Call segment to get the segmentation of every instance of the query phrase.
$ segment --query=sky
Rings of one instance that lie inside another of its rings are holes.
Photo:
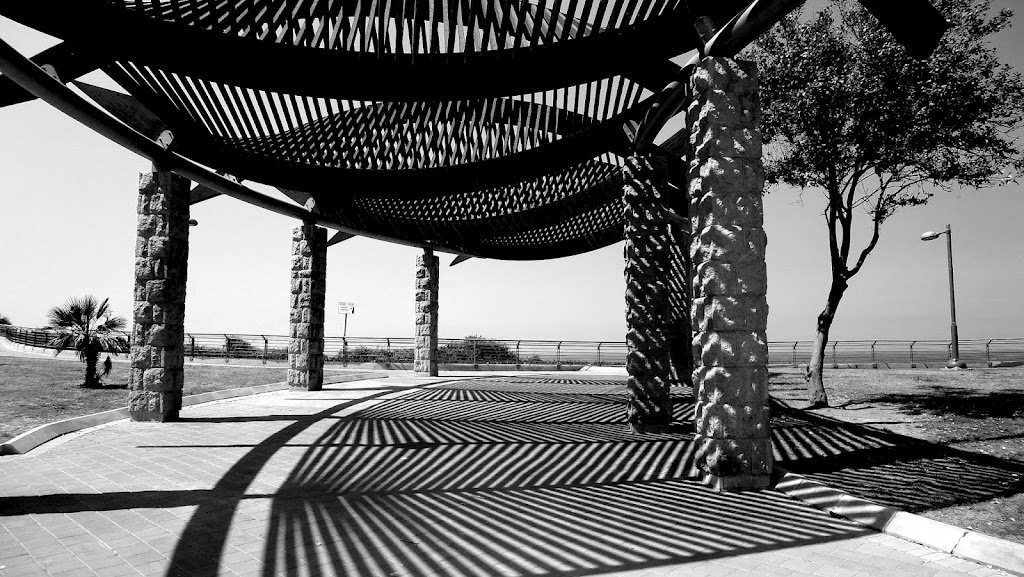
[[[0,109],[0,312],[21,326],[44,326],[47,310],[73,296],[90,294],[109,299],[115,313],[131,318],[138,173],[150,170],[149,162],[108,141],[39,101]],[[884,225],[880,242],[841,302],[832,333],[832,339],[943,339],[949,336],[949,303],[945,241],[920,242],[921,233],[952,225],[959,338],[1024,337],[1024,180],[997,188],[937,193],[928,205],[900,212]],[[590,253],[546,261],[519,262],[473,259],[449,268],[451,255],[441,254],[439,330],[442,339],[480,334],[490,338],[623,341],[625,332],[622,243]],[[290,231],[298,222],[227,197],[217,197],[191,207],[198,226],[191,228],[185,330],[200,333],[288,334]],[[816,317],[824,304],[830,278],[823,196],[816,190],[801,191],[780,187],[765,196],[770,341],[812,340]],[[343,318],[336,313],[338,301],[355,302],[357,311],[348,319],[348,336],[407,337],[414,335],[414,262],[418,249],[357,237],[328,249],[326,335],[341,336]],[[1013,27],[995,39],[1001,58],[1024,72],[1024,7],[1015,0],[994,0],[993,6],[1017,8]],[[30,56],[55,42],[0,17],[0,37]],[[870,234],[865,226],[854,242],[864,243]],[[93,74],[86,81],[104,83]]]

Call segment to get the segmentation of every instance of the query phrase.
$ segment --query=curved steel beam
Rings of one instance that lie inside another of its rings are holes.
[[[333,50],[253,40],[198,27],[166,22],[93,0],[53,3],[36,0],[6,0],[0,4],[0,13],[62,39],[82,42],[117,59],[129,59],[171,71],[185,72],[222,83],[285,93],[364,100],[446,100],[526,94],[565,87],[615,75],[637,60],[667,59],[694,47],[694,34],[678,34],[686,18],[682,11],[670,13],[637,24],[569,41],[484,52],[399,54]],[[326,71],[343,71],[344,82]]]
[[[421,242],[383,235],[343,225],[317,212],[258,193],[227,177],[216,173],[172,151],[166,150],[156,142],[93,105],[56,80],[0,39],[0,71],[26,90],[89,128],[131,151],[154,162],[160,168],[174,172],[206,188],[282,215],[321,225],[349,234],[420,248],[428,247],[443,252],[485,257],[492,252],[499,252],[504,259],[525,260],[566,256],[600,247],[615,241],[614,227],[592,232],[546,246],[525,246],[495,251],[482,248],[472,251],[458,250],[437,242]]]
[[[646,110],[650,97],[606,120],[594,123],[574,133],[537,147],[508,155],[457,165],[401,169],[379,169],[313,165],[289,158],[281,158],[269,152],[248,149],[243,141],[215,138],[154,93],[143,90],[133,96],[168,123],[177,138],[177,146],[191,158],[237,176],[277,187],[298,190],[318,196],[338,194],[340,186],[347,197],[376,196],[408,199],[466,192],[509,185],[557,171],[607,152],[628,155],[628,144],[617,127],[626,119],[640,119]],[[107,73],[124,85],[130,83],[112,70]],[[265,142],[266,138],[249,142]]]
[[[352,229],[307,209],[258,193],[224,176],[217,174],[185,157],[163,148],[157,143],[91,104],[52,77],[0,38],[0,72],[29,92],[92,130],[127,149],[149,160],[162,169],[169,170],[210,189],[276,213],[353,234],[419,248],[430,247],[443,252],[457,252],[446,247],[408,241],[403,239],[386,237],[370,232]]]
[[[39,66],[48,65],[54,68],[58,76],[66,82],[76,79],[97,69],[106,62],[93,51],[84,48],[79,44],[63,42],[33,56],[30,61]],[[7,77],[0,77],[0,108],[33,100],[35,96]]]

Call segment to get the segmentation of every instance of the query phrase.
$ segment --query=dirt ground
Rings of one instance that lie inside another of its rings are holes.
[[[968,474],[942,480],[950,489],[947,499],[931,497],[915,512],[941,521],[1024,543],[1024,476],[1016,472],[1024,470],[1024,368],[1010,368],[980,368],[962,371],[931,369],[833,369],[826,372],[826,388],[829,394],[830,408],[808,411],[814,415],[881,429],[938,446],[915,449],[920,453],[942,453],[942,457],[929,457],[934,464],[942,461],[964,463],[968,469],[987,470],[990,466],[1006,473],[1006,482],[971,493],[969,487],[955,486],[980,484]],[[805,408],[803,372],[794,368],[772,368],[772,395],[796,408]],[[916,460],[914,451],[905,451],[906,460]],[[852,466],[848,478],[855,478],[856,469]],[[928,483],[928,479],[915,477],[916,482]]]

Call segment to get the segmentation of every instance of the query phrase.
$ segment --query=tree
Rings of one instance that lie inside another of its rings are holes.
[[[827,8],[809,19],[795,13],[760,38],[752,54],[759,64],[766,177],[769,186],[780,183],[823,192],[826,203],[823,214],[829,241],[831,283],[824,308],[817,318],[815,341],[806,376],[811,407],[828,406],[822,376],[825,348],[840,301],[878,242],[882,225],[900,209],[926,204],[936,189],[989,186],[1012,180],[1022,166],[1022,152],[1012,132],[1021,125],[1024,114],[1024,84],[1020,75],[998,60],[989,37],[1009,26],[1012,14],[1008,9],[990,16],[990,0],[937,0],[933,2],[951,25],[934,54],[927,60],[914,60],[871,15],[853,0],[832,0]],[[854,214],[865,213],[871,236],[854,250]]]
[[[78,350],[80,360],[86,364],[85,387],[95,388],[101,385],[101,376],[97,374],[97,363],[100,352],[105,351],[116,353],[128,350],[128,342],[122,331],[126,325],[125,318],[110,315],[108,298],[99,303],[91,294],[78,298],[70,298],[64,305],[52,308],[48,313],[49,324],[46,328],[60,333],[49,342],[49,346],[56,348],[56,355],[65,350]],[[110,370],[105,370],[103,376],[108,374]]]
[[[0,325],[10,325],[11,323],[9,317],[3,314],[0,314]]]

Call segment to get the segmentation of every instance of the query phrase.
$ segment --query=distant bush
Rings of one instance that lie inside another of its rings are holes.
[[[0,314],[0,325],[10,325],[12,324],[10,320],[6,315],[2,314]]]
[[[345,349],[339,349],[336,355],[331,359],[338,362],[359,363],[376,363],[384,365],[388,365],[394,363],[412,363],[414,356],[413,349],[405,348],[399,348],[391,349],[379,347],[358,346]]]
[[[238,358],[262,358],[262,347],[258,350],[247,340],[237,337],[228,335],[225,343],[227,356]]]
[[[516,354],[505,344],[477,335],[472,335],[464,338],[460,341],[444,344],[438,351],[439,362],[443,364],[465,364],[469,363],[484,364],[514,364],[518,361]]]

